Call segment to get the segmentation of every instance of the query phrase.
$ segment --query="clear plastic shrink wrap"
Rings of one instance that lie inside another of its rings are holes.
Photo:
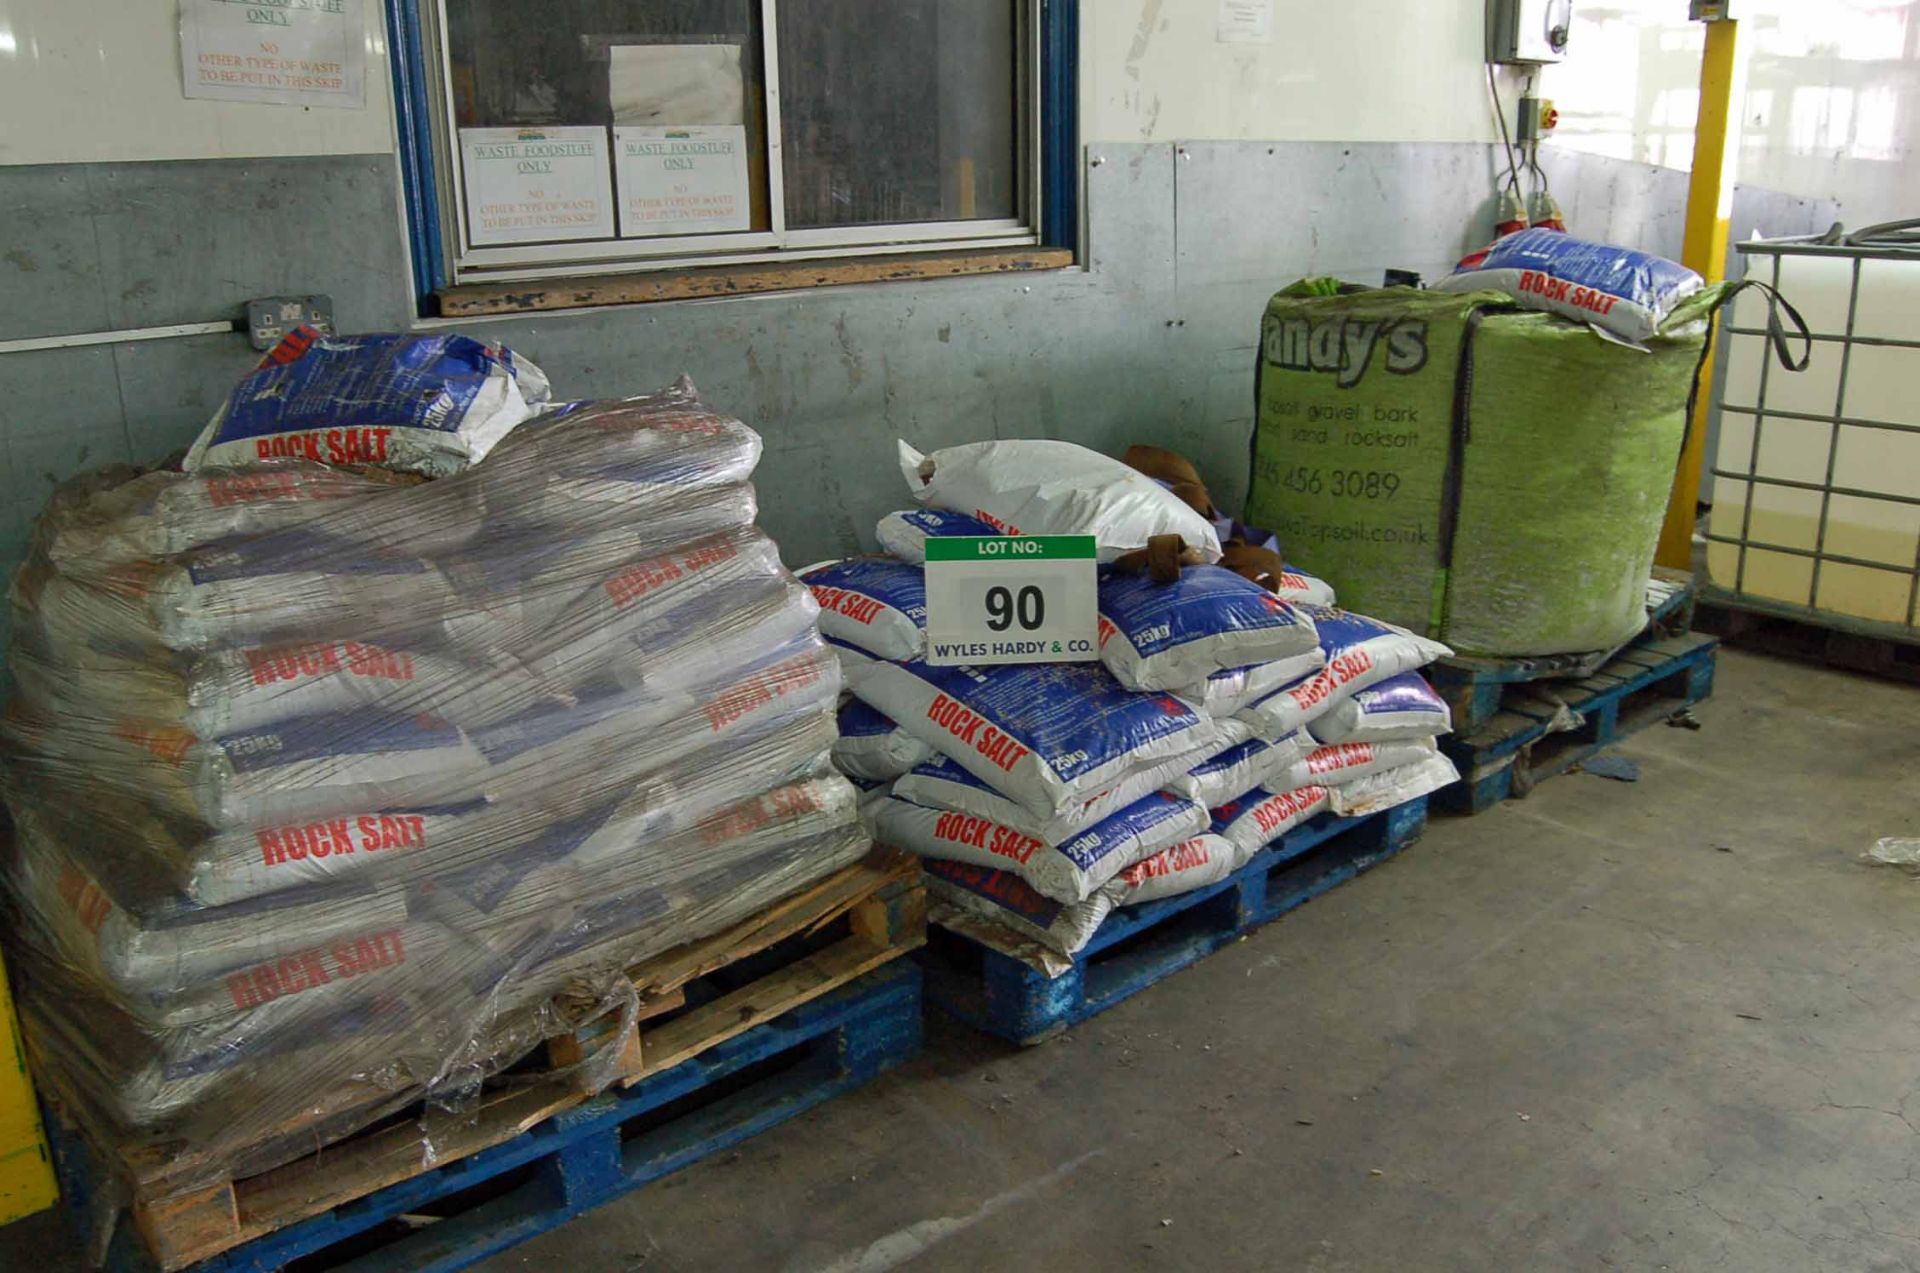
[[[481,461],[441,479],[290,459],[247,469],[218,468],[90,473],[63,486],[48,504],[12,593],[16,694],[0,724],[14,837],[4,871],[14,959],[31,1045],[61,1100],[105,1139],[170,1155],[179,1185],[263,1169],[427,1096],[456,1097],[560,1029],[634,998],[624,968],[747,916],[865,854],[854,789],[830,767],[840,664],[817,634],[817,606],[753,523],[757,434],[701,405],[686,382],[651,398],[566,404],[517,425]]]

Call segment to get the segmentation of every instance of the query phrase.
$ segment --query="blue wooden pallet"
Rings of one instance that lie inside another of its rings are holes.
[[[1690,573],[1656,568],[1649,582],[1647,626],[1621,650],[1592,653],[1499,658],[1459,655],[1441,659],[1424,670],[1427,680],[1448,704],[1452,714],[1452,727],[1458,735],[1473,734],[1499,714],[1512,688],[1541,680],[1575,680],[1592,675],[1626,649],[1684,634],[1691,628],[1699,593],[1698,583]]]
[[[1530,790],[1536,781],[1562,772],[1640,730],[1665,720],[1711,695],[1718,641],[1706,635],[1692,634],[1632,645],[1591,676],[1583,680],[1549,682],[1539,687],[1582,718],[1578,729],[1553,730],[1559,709],[1543,699],[1509,698],[1507,706],[1473,734],[1441,738],[1441,747],[1459,769],[1463,778],[1433,796],[1435,807],[1445,812],[1476,814]]]
[[[457,1270],[558,1226],[583,1212],[711,1156],[914,1057],[921,1045],[921,974],[910,960],[897,960],[839,989],[709,1048],[697,1056],[627,1088],[615,1087],[550,1117],[514,1138],[250,1241],[193,1266],[196,1272],[279,1269],[290,1263],[371,1273]],[[67,1207],[83,1229],[99,1219],[92,1214],[100,1186],[85,1143],[56,1117],[48,1124]],[[151,1270],[151,1258],[124,1222],[113,1235],[106,1266],[109,1270]]]
[[[1289,832],[1225,880],[1202,890],[1112,912],[1066,973],[1052,979],[1025,962],[936,923],[929,927],[928,944],[917,955],[926,971],[928,1000],[977,1029],[1023,1044],[1039,1043],[1139,992],[1386,859],[1417,840],[1427,821],[1427,799],[1423,797],[1360,819],[1325,814]]]

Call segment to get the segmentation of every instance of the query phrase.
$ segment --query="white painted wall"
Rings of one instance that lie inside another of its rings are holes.
[[[1920,214],[1920,166],[1914,162],[1920,139],[1920,0],[1740,0],[1747,69],[1739,181],[1802,196],[1838,199],[1851,226]],[[1555,100],[1564,121],[1552,145],[1684,169],[1691,165],[1702,32],[1676,0],[1579,0],[1575,7],[1574,58],[1543,73],[1544,91]],[[1733,227],[1743,237],[1751,227]]]
[[[176,5],[172,0],[0,0],[0,164],[201,159],[390,152],[393,148],[392,102],[380,5],[368,0],[366,104],[360,109],[314,108],[184,98]]]
[[[1082,0],[1081,128],[1087,141],[1220,140],[1490,141],[1496,136],[1481,61],[1483,0],[1271,0],[1271,31],[1264,44],[1219,41],[1220,0]],[[368,0],[366,107],[354,110],[211,102],[182,96],[175,3],[168,0],[0,0],[0,164],[389,152],[393,148],[392,108],[379,4]],[[1794,194],[1840,199],[1854,223],[1920,213],[1920,0],[1744,0],[1750,61],[1741,180]],[[1570,61],[1541,74],[1564,119],[1552,145],[1682,168],[1689,166],[1701,35],[1678,0],[1579,0]],[[1509,110],[1522,77],[1501,73]]]
[[[1082,129],[1088,142],[1198,139],[1488,141],[1496,138],[1482,62],[1484,0],[1272,0],[1272,32],[1266,44],[1226,43],[1217,39],[1221,0],[1082,0]],[[1854,226],[1920,212],[1920,0],[1741,0],[1748,71],[1740,181],[1801,196],[1838,199]],[[1686,0],[1576,0],[1571,59],[1540,72],[1541,91],[1556,101],[1563,123],[1550,145],[1683,169],[1690,167],[1702,31],[1686,17]],[[1499,84],[1509,112],[1526,76],[1503,70]]]
[[[1496,136],[1484,70],[1483,0],[1272,0],[1271,38],[1265,43],[1223,43],[1217,39],[1222,0],[1082,0],[1082,131],[1088,141],[1221,140],[1491,141]],[[1514,81],[1503,73],[1503,95]]]
[[[1216,42],[1220,0],[1082,0],[1082,129],[1087,141],[1182,139],[1489,140],[1494,136],[1480,59],[1482,0],[1274,0],[1270,39],[1261,45]],[[379,5],[369,0],[367,106],[349,110],[210,102],[182,97],[175,2],[167,0],[0,0],[0,164],[164,160],[391,151],[392,112]]]

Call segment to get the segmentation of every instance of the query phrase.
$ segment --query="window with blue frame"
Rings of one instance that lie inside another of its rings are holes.
[[[1072,0],[388,0],[407,197],[419,292],[464,282],[532,279],[795,258],[1065,243],[1071,221],[1074,41]]]

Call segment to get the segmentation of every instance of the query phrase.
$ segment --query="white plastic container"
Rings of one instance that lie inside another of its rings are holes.
[[[1765,334],[1767,299],[1754,288],[1740,293],[1732,307],[1707,558],[1714,589],[1739,600],[1863,620],[1915,630],[1915,576],[1920,563],[1920,248],[1827,246],[1784,240],[1739,244],[1750,277],[1770,282],[1801,312],[1815,336],[1809,366],[1800,374],[1785,372],[1771,356]]]

